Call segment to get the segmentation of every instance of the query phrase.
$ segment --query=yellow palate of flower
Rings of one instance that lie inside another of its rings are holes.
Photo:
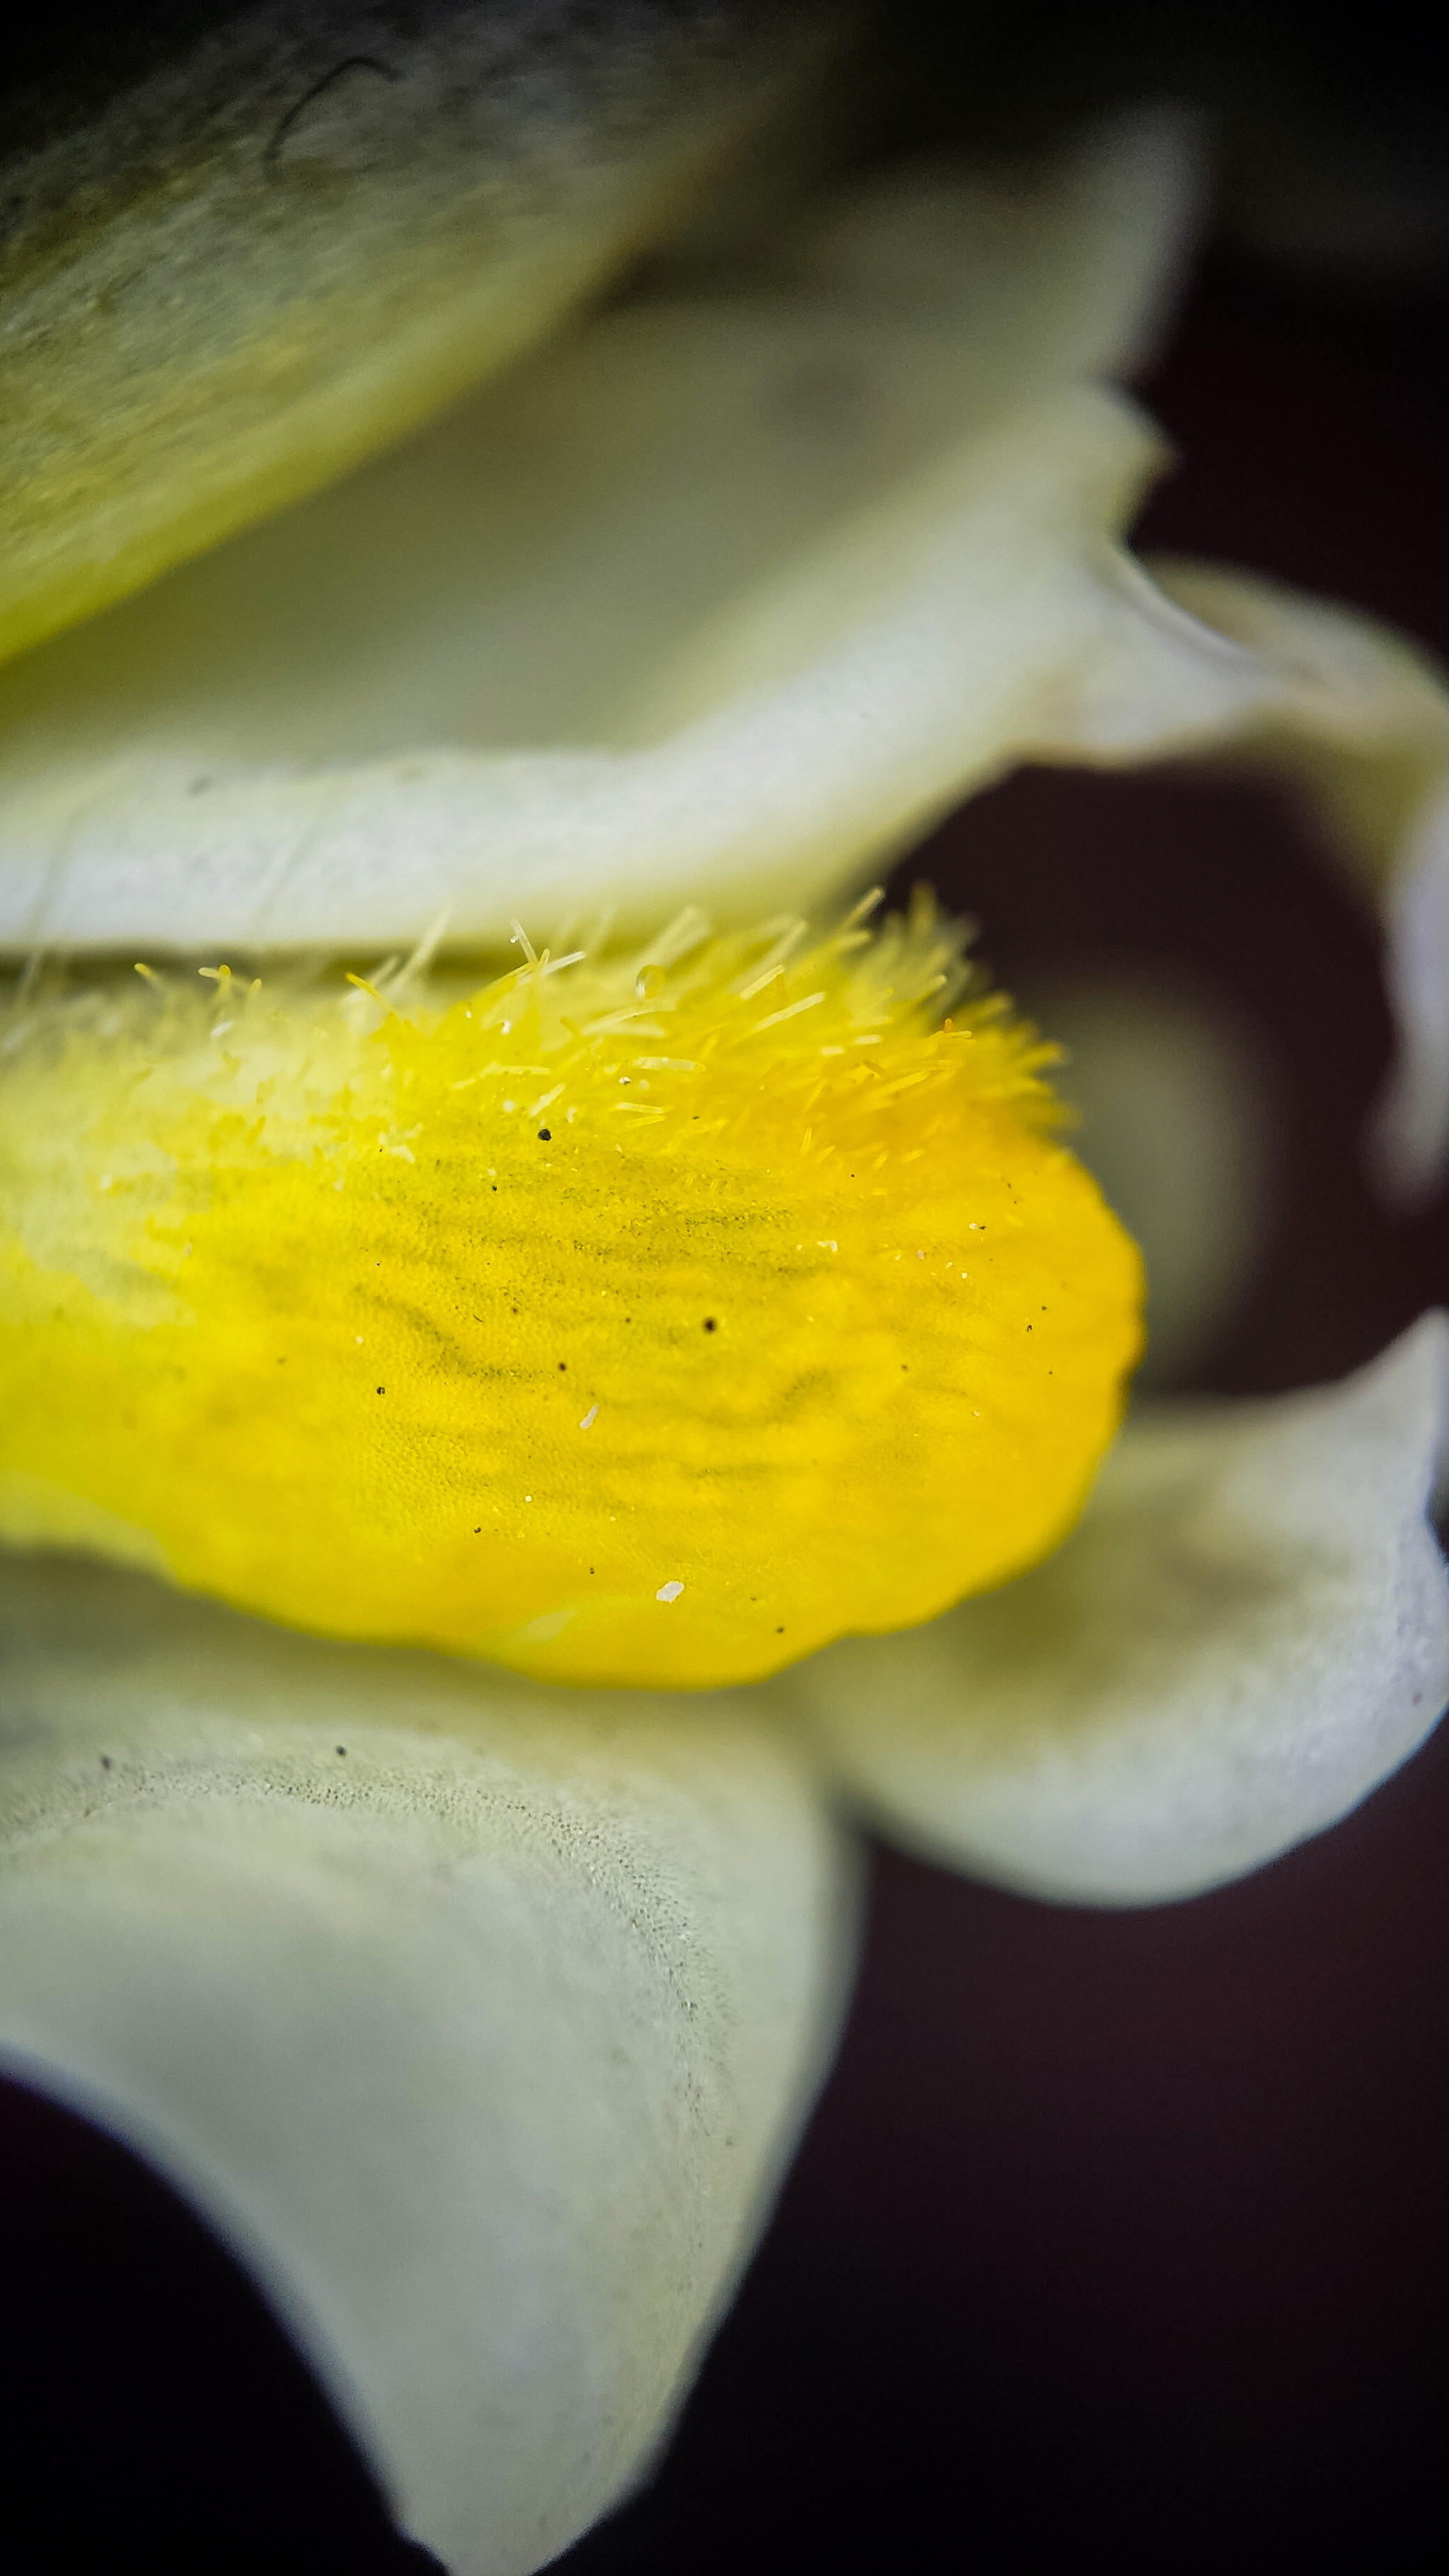
[[[783,921],[724,939],[687,914],[641,956],[534,955],[485,986],[455,969],[246,980],[226,968],[111,973],[78,990],[16,997],[0,1044],[0,1536],[129,1556],[255,1612],[342,1637],[420,1641],[565,1681],[701,1687],[757,1678],[843,1633],[905,1627],[1039,1559],[1073,1522],[1116,1425],[1140,1337],[1140,1260],[1091,1179],[1058,1140],[1047,1049],[995,999],[974,997],[958,938],[926,900],[872,932],[859,912],[825,938]]]

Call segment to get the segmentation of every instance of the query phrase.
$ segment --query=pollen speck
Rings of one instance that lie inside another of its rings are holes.
[[[665,1583],[658,1588],[655,1595],[657,1601],[668,1604],[673,1602],[682,1596],[685,1587],[681,1581],[672,1580]]]

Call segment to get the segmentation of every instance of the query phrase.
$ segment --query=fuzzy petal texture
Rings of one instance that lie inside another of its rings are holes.
[[[907,1636],[839,1645],[803,1668],[793,1683],[842,1778],[888,1831],[911,1847],[1033,1894],[1086,1903],[1145,1903],[1189,1895],[1239,1876],[1340,1817],[1416,1749],[1449,1699],[1449,1581],[1425,1510],[1443,1447],[1449,1323],[1427,1316],[1374,1364],[1338,1385],[1254,1403],[1168,1408],[1129,1424],[1078,1530],[1043,1567]]]
[[[746,2255],[832,2039],[850,1955],[850,1873],[799,1768],[735,1701],[574,1704],[425,1658],[316,1646],[120,1574],[61,1560],[11,1558],[2,1567],[6,1644],[0,1893],[0,2043],[7,2065],[98,2118],[161,2168],[236,2248],[303,2347],[391,2489],[401,2519],[460,2576],[519,2576],[552,2558],[646,2467],[709,2328]]]
[[[13,666],[0,689],[0,944],[148,948],[392,946],[444,918],[455,945],[503,940],[516,913],[545,937],[570,913],[612,906],[642,926],[675,901],[702,901],[725,916],[813,900],[924,828],[966,788],[1045,744],[1113,758],[1235,722],[1264,687],[1258,663],[1164,603],[1112,542],[1159,458],[1157,437],[1127,405],[1080,382],[1131,348],[1179,255],[1189,147],[1160,119],[1031,187],[958,181],[845,204],[837,227],[801,234],[798,273],[753,272],[712,293],[637,299],[560,344],[391,457]],[[953,256],[974,290],[947,294],[929,259],[954,202]]]

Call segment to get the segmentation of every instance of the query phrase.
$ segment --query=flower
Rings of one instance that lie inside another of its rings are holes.
[[[578,1697],[421,1655],[303,1639],[120,1570],[12,1556],[4,2021],[7,2053],[142,2145],[238,2243],[390,2478],[404,2517],[458,2569],[537,2566],[640,2471],[737,2270],[829,2046],[849,1967],[851,1859],[839,1795],[914,1844],[1044,1893],[1138,1902],[1218,1882],[1334,1819],[1418,1741],[1449,1691],[1449,1610],[1424,1507],[1438,1443],[1445,1336],[1432,1319],[1360,1379],[1310,1397],[1128,1426],[1077,1535],[1018,1582],[902,1636],[840,1643],[752,1695]],[[411,943],[450,905],[447,939],[500,940],[521,883],[550,931],[569,905],[607,902],[648,931],[663,888],[746,918],[769,896],[814,901],[969,785],[1023,755],[1127,759],[1221,740],[1312,765],[1386,875],[1438,792],[1441,704],[1418,667],[1347,621],[1216,575],[1207,625],[1171,605],[1111,542],[1151,443],[1126,406],[1075,381],[1120,353],[1156,273],[1180,165],[1170,134],[1154,127],[1098,145],[1032,204],[938,181],[847,204],[805,230],[748,304],[716,295],[623,309],[486,397],[455,436],[458,478],[526,450],[501,526],[486,511],[472,565],[516,567],[493,647],[469,589],[415,541],[441,469],[427,447],[17,665],[5,863],[30,907],[14,938],[135,947]],[[366,661],[398,616],[359,627],[345,581],[384,492],[403,585],[450,612],[404,726],[458,665],[505,706],[520,634],[571,635],[575,672],[541,671],[591,748],[426,751],[386,735],[400,676]],[[1432,1048],[1407,978],[1401,1168],[1424,1169],[1435,1140]],[[331,612],[281,661],[309,543],[314,586],[341,567]],[[4,1491],[11,1538],[57,1534],[24,1460]],[[653,558],[666,578],[607,667],[609,702],[578,713]],[[332,710],[301,682],[352,626],[358,655]],[[931,258],[948,226],[974,247],[975,307]],[[79,1535],[116,1557],[135,1544],[122,1492]],[[74,1264],[75,1218],[61,1216],[48,1268]],[[55,1209],[52,1190],[11,1184],[32,1217]],[[693,544],[702,487],[717,523]]]

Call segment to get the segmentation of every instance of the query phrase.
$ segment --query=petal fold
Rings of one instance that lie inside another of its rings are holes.
[[[803,1668],[793,1683],[840,1775],[887,1831],[917,1850],[1031,1893],[1078,1903],[1145,1903],[1190,1895],[1243,1874],[1342,1816],[1415,1750],[1449,1700],[1449,1580],[1425,1510],[1444,1448],[1449,1321],[1430,1315],[1367,1369],[1335,1386],[1245,1404],[1165,1407],[1130,1422],[1077,1532],[1041,1568],[907,1636],[838,1645]]]
[[[110,2126],[167,2173],[239,2252],[298,2339],[391,2488],[401,2519],[460,2576],[519,2576],[552,2558],[645,2467],[756,2231],[834,2031],[850,1948],[849,1873],[802,1772],[737,1702],[578,1702],[479,1679],[431,1658],[318,1647],[122,1575],[57,1559],[0,1562],[6,1638],[0,1946],[0,2044],[8,2064]]]

